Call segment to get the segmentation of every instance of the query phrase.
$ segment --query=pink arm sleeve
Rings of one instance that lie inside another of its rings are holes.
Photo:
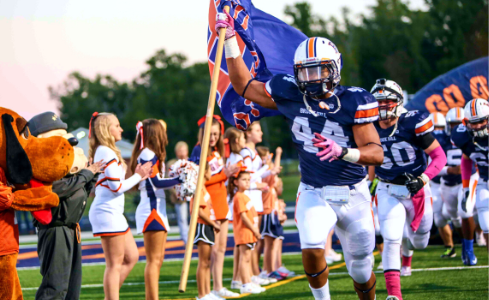
[[[441,146],[439,146],[430,152],[429,155],[432,161],[431,162],[427,168],[424,173],[428,176],[430,180],[437,176],[442,169],[446,164],[447,163],[447,159],[445,154]]]
[[[462,156],[461,163],[461,171],[462,183],[463,187],[469,187],[469,184],[472,171],[472,162],[470,158],[466,158],[465,156]]]

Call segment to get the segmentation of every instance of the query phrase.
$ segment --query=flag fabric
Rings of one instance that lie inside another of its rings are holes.
[[[222,12],[225,5],[230,6],[230,14],[234,19],[237,40],[244,61],[253,77],[262,82],[268,81],[274,74],[283,73],[293,74],[293,59],[295,51],[299,44],[307,38],[303,33],[280,20],[254,7],[251,0],[234,0],[230,1],[218,0],[210,0],[209,13],[209,22],[207,42],[208,63],[211,77],[214,69],[216,50],[219,38],[215,30],[216,14]],[[280,115],[278,111],[264,108],[245,99],[235,92],[230,81],[224,52],[220,70],[216,101],[226,121],[241,130],[246,130],[253,121],[269,116]]]
[[[444,74],[439,76],[433,80],[416,93],[405,107],[410,110],[416,110],[427,111],[431,113],[435,112],[439,112],[446,114],[448,110],[454,107],[464,107],[466,103],[475,98],[479,98],[488,99],[489,94],[488,85],[488,57],[482,57],[458,67]]]

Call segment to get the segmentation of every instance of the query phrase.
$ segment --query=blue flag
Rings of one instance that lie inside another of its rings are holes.
[[[303,33],[280,20],[254,7],[251,0],[234,0],[230,1],[210,0],[208,36],[207,43],[208,63],[211,76],[214,68],[215,55],[219,37],[215,30],[216,12],[223,12],[222,8],[227,4],[231,7],[230,14],[235,20],[235,27],[239,47],[244,61],[253,77],[262,82],[268,81],[274,74],[283,73],[293,74],[293,59],[295,51],[299,44],[307,38]],[[246,130],[251,123],[264,117],[278,115],[278,111],[264,108],[242,97],[235,92],[230,81],[224,54],[220,68],[220,72],[216,98],[217,103],[226,121],[241,130]]]
[[[433,112],[441,112],[445,115],[452,107],[464,107],[466,103],[475,98],[479,98],[488,99],[489,94],[488,87],[488,57],[483,57],[467,63],[448,72],[439,76],[433,80],[416,93],[413,98],[405,107],[410,110],[417,110]]]

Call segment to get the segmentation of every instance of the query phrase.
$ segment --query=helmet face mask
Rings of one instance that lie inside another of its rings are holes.
[[[316,37],[307,39],[300,44],[296,50],[294,57],[294,74],[297,85],[301,93],[314,99],[316,99],[333,91],[339,84],[342,75],[340,75],[342,64],[341,54],[333,43],[329,40],[325,38]]]
[[[488,133],[489,106],[489,104],[487,100],[480,98],[476,98],[466,103],[464,110],[464,115],[465,119],[464,122],[468,132],[475,138],[487,138],[489,134]]]
[[[371,91],[371,93],[377,100],[379,104],[378,108],[379,110],[379,120],[387,120],[401,116],[403,105],[402,107],[403,101],[402,91],[399,85],[393,81],[384,79],[378,79],[375,84]]]
[[[482,118],[469,121],[466,122],[466,126],[468,131],[475,137],[480,138],[488,137],[488,116]]]

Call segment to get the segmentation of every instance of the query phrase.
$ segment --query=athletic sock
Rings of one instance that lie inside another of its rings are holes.
[[[313,288],[309,285],[310,288],[315,299],[316,300],[330,300],[329,285],[329,279],[324,286],[320,288],[317,289]]]
[[[413,256],[404,256],[403,254],[402,259],[402,266],[405,267],[411,267],[412,257]]]
[[[384,275],[386,283],[386,287],[388,295],[395,296],[399,298],[399,300],[402,300],[401,288],[400,279],[400,272],[396,270],[392,270],[394,271],[389,271],[384,273]]]

